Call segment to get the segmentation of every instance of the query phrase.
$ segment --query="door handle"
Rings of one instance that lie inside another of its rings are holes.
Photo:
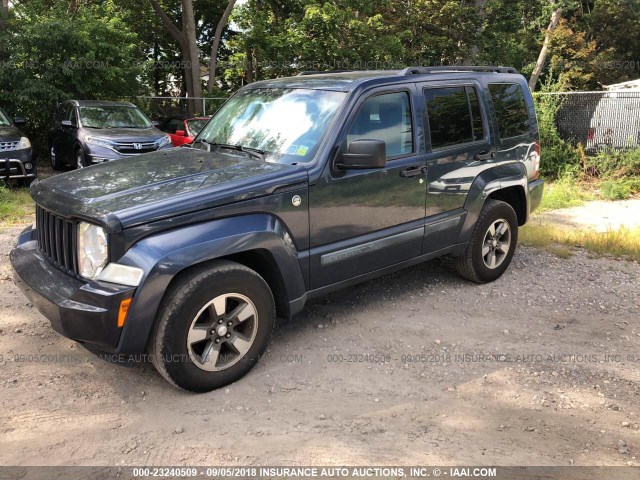
[[[482,152],[484,153],[477,154],[474,156],[474,160],[479,161],[484,161],[492,159],[496,156],[494,152]]]
[[[423,166],[412,166],[414,167],[409,167],[405,169],[400,172],[400,176],[404,178],[411,178],[426,173],[427,167]]]

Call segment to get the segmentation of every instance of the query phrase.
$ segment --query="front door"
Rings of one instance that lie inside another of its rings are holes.
[[[426,165],[424,151],[416,137],[420,124],[415,105],[416,91],[414,85],[401,88],[382,89],[363,96],[353,110],[342,134],[338,154],[346,152],[351,142],[361,139],[383,140],[386,144],[387,163],[385,168],[361,170],[339,170],[335,168],[335,158],[331,158],[320,180],[310,188],[310,228],[312,241],[310,255],[311,289],[318,288],[369,273],[420,255],[424,230],[426,186]]]

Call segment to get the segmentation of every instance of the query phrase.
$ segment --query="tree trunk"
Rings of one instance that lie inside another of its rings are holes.
[[[246,51],[246,63],[247,83],[253,83],[254,81],[254,77],[253,54],[251,48],[247,48]]]
[[[183,59],[185,82],[187,90],[187,95],[192,98],[201,97],[202,93],[200,81],[200,62],[197,41],[196,28],[192,0],[182,0],[182,17],[183,29],[181,30],[174,24],[160,5],[157,0],[150,0],[153,8],[167,30],[174,38],[180,46]],[[196,114],[199,110],[200,106],[198,101],[193,100],[189,102],[189,110],[191,114]]]
[[[212,45],[209,72],[208,93],[212,95],[215,82],[216,75],[217,57],[218,51],[223,31],[227,24],[230,16],[237,0],[229,0],[225,10],[217,25]]]
[[[556,8],[552,14],[550,23],[545,34],[544,42],[534,69],[529,82],[529,87],[532,92],[534,91],[539,78],[544,68],[546,62],[551,35],[556,28],[561,18],[562,12],[562,8]]]
[[[183,33],[186,41],[186,52],[188,59],[185,69],[185,73],[189,70],[191,81],[191,87],[189,93],[191,97],[198,98],[202,97],[202,90],[200,78],[200,60],[197,42],[197,37],[194,12],[193,9],[193,0],[182,0]],[[190,113],[195,115],[199,113],[201,104],[199,100],[192,100],[190,103]]]
[[[476,32],[476,42],[481,41],[483,29],[484,29],[484,23],[486,19],[486,0],[475,0],[475,5],[476,13],[481,20],[481,24]],[[470,49],[470,59],[472,64],[477,64],[477,57],[479,56],[481,49],[477,42],[476,44],[472,45]]]
[[[3,30],[5,27],[5,21],[9,11],[8,0],[1,0],[0,13],[0,30]]]

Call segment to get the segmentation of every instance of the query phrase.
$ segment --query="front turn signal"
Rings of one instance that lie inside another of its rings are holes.
[[[128,298],[121,301],[119,309],[118,316],[117,326],[120,328],[124,326],[126,318],[130,305],[132,298]]]

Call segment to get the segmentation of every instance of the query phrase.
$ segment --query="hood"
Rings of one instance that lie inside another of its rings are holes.
[[[138,142],[136,143],[153,142],[165,137],[167,135],[154,127],[140,129],[136,128],[114,128],[102,129],[88,128],[84,127],[83,130],[86,135],[117,142],[129,143]]]
[[[126,158],[62,174],[35,182],[30,189],[35,202],[43,207],[67,218],[76,218],[96,221],[112,231],[191,212],[268,195],[278,188],[308,180],[305,167],[270,163],[251,158],[242,153],[210,152],[187,147],[145,154],[133,158]]]
[[[0,142],[11,141],[15,141],[19,140],[23,135],[16,127],[12,125],[8,126],[0,125]]]

